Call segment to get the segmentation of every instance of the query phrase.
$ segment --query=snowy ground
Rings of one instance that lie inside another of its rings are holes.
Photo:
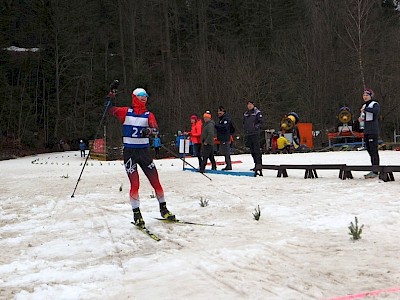
[[[82,159],[76,151],[33,156],[0,162],[0,299],[289,299],[400,299],[400,240],[399,236],[400,216],[400,173],[394,173],[396,182],[383,182],[377,179],[363,180],[363,172],[353,172],[354,179],[342,181],[338,177],[338,170],[318,170],[319,179],[304,179],[304,170],[288,170],[289,178],[276,178],[276,171],[264,170],[264,177],[252,177],[209,174],[211,181],[197,173],[182,170],[182,162],[177,159],[155,160],[169,207],[180,219],[217,224],[212,227],[163,223],[153,218],[159,216],[157,201],[152,198],[152,189],[141,172],[141,209],[148,227],[163,239],[158,243],[131,226],[132,215],[128,200],[129,184],[121,161],[103,162],[89,160],[73,199],[71,196],[82,168]],[[363,152],[337,152],[282,155],[264,155],[263,164],[345,163],[350,164],[369,164],[369,154]],[[361,240],[351,241],[347,226],[356,217],[365,225]],[[243,162],[234,165],[234,170],[247,171],[253,166],[250,155],[232,156],[232,160]],[[400,164],[400,152],[380,151],[381,164]],[[261,210],[261,219],[255,222],[253,213],[258,204]],[[208,200],[210,204],[206,208],[199,205],[201,198]],[[197,167],[196,158],[188,161]]]

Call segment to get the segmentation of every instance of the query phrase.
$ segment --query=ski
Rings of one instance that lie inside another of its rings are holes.
[[[154,218],[157,220],[167,223],[172,223],[185,224],[189,225],[206,226],[215,226],[215,224],[210,224],[194,222],[185,221],[176,219],[177,220],[170,220],[163,218]]]
[[[158,241],[162,240],[159,237],[153,233],[147,228],[145,227],[143,228],[136,226],[134,222],[131,222],[136,228],[153,239],[153,240]]]

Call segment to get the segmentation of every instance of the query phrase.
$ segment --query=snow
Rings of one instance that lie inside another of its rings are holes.
[[[38,52],[41,50],[38,48],[26,48],[14,46],[10,46],[6,48],[3,48],[3,50],[5,50],[13,52]]]
[[[84,161],[77,151],[38,155],[0,162],[0,299],[283,299],[400,299],[400,240],[398,232],[400,223],[399,174],[394,172],[395,182],[386,182],[376,179],[365,180],[362,172],[353,172],[354,179],[342,180],[338,178],[338,170],[317,170],[319,178],[304,180],[304,170],[288,170],[288,178],[278,178],[274,170],[264,170],[264,177],[254,177],[208,174],[212,182],[197,172],[182,171],[182,161],[178,159],[154,160],[164,189],[169,209],[183,220],[215,224],[211,227],[179,224],[166,224],[154,219],[159,216],[157,201],[152,196],[152,188],[141,171],[141,210],[148,227],[163,240],[156,242],[131,226],[132,214],[128,199],[129,183],[121,161],[103,162],[89,160],[75,193],[75,197],[71,198]],[[295,164],[324,163],[369,164],[369,157],[366,151],[263,155],[263,164]],[[348,226],[356,216],[364,228],[361,241],[350,240]],[[380,151],[381,165],[400,165],[400,153],[395,151]],[[235,155],[231,160],[243,162],[233,165],[235,171],[248,171],[253,165],[251,155]],[[262,216],[259,221],[254,220],[253,213],[259,204]],[[203,208],[199,205],[201,199],[209,200],[209,205]],[[197,158],[189,158],[188,162],[197,167]]]

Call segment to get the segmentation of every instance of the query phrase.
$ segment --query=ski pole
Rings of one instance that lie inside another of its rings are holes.
[[[167,147],[162,144],[161,143],[161,147],[163,147],[166,151],[170,153],[177,158],[181,159],[183,162],[187,164],[195,170],[197,171],[197,168],[196,168],[192,165],[186,161],[177,154],[171,150]],[[212,179],[203,173],[199,172],[201,174],[211,181],[212,181]]]
[[[100,122],[97,129],[93,140],[95,141],[100,131],[108,110],[111,104],[111,98],[113,97],[107,97],[108,100]],[[75,187],[71,196],[71,198],[74,198],[74,195],[81,178],[82,175],[88,159],[90,155],[93,145],[90,147],[83,166],[78,179],[76,183]],[[110,93],[116,94],[119,83],[119,81],[118,80],[114,80],[114,81],[110,86]]]

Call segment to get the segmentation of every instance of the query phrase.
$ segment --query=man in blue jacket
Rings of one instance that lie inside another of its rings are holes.
[[[161,145],[161,139],[157,136],[159,135],[155,135],[155,137],[153,139],[153,143],[152,145],[155,151],[155,156],[158,160],[159,156],[159,153]]]
[[[253,101],[248,101],[247,106],[248,110],[244,113],[243,122],[244,129],[245,135],[245,145],[249,148],[255,164],[254,170],[258,175],[262,176],[262,156],[260,140],[260,133],[264,123],[263,115],[261,111],[255,106]]]
[[[81,157],[85,157],[86,144],[82,141],[84,140],[80,140],[80,144],[79,145],[80,149]]]
[[[364,133],[365,145],[369,155],[370,155],[372,166],[372,171],[364,176],[366,179],[378,177],[379,167],[380,160],[378,150],[379,123],[380,104],[374,99],[374,92],[370,89],[365,89],[363,93],[363,97],[364,103],[360,110],[361,111],[360,122],[364,121]]]
[[[225,162],[226,166],[221,170],[232,170],[232,167],[230,155],[230,144],[231,132],[232,122],[230,116],[226,112],[225,108],[220,105],[217,112],[219,120],[215,126],[217,133],[217,138],[220,143],[220,150],[221,154],[225,156]]]

